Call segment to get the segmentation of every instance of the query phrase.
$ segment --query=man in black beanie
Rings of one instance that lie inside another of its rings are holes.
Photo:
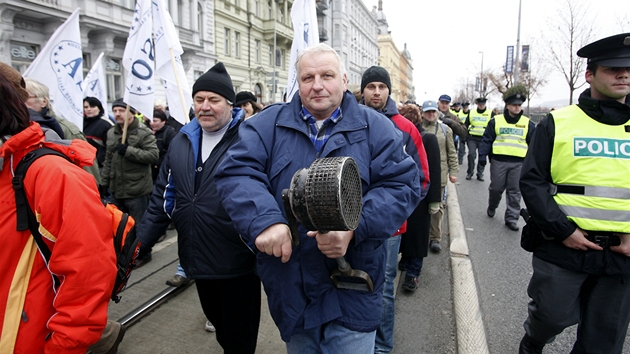
[[[175,287],[185,283],[194,278],[201,305],[207,319],[206,330],[211,331],[212,324],[216,328],[217,340],[226,353],[255,353],[260,316],[261,294],[260,280],[255,273],[255,255],[240,238],[223,206],[215,184],[214,175],[228,148],[239,140],[238,128],[244,119],[243,109],[233,107],[235,96],[232,81],[223,64],[219,62],[194,82],[192,94],[195,116],[171,142],[153,189],[148,209],[138,227],[137,234],[142,242],[140,255],[150,254],[151,248],[172,221],[178,233],[180,262],[184,272],[177,274],[166,283]]]

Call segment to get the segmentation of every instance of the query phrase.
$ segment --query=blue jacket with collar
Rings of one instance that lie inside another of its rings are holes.
[[[270,311],[284,341],[289,341],[292,335],[334,320],[352,330],[367,332],[375,330],[380,325],[387,240],[409,216],[419,202],[420,196],[419,172],[413,160],[403,150],[401,133],[388,118],[367,107],[358,105],[353,95],[346,90],[341,105],[343,118],[335,124],[329,138],[318,156],[308,133],[308,127],[301,117],[302,102],[297,94],[290,103],[269,106],[255,117],[244,122],[239,129],[240,141],[230,148],[217,173],[216,182],[223,201],[236,229],[252,249],[256,237],[266,228],[277,223],[286,223],[281,194],[282,190],[289,187],[293,174],[299,169],[308,167],[317,157],[352,156],[357,163],[362,181],[363,205],[361,220],[345,256],[350,265],[369,274],[375,286],[374,292],[335,289],[329,277],[331,272],[338,267],[335,259],[328,258],[320,252],[315,239],[306,236],[306,229],[299,226],[300,246],[294,247],[288,263],[282,263],[280,259],[263,253],[257,254],[257,268],[267,294]]]
[[[219,164],[225,156],[228,148],[238,141],[238,129],[244,117],[243,111],[236,107],[233,111],[233,119],[226,133],[205,162],[200,171],[196,165],[200,147],[201,127],[196,119],[184,126],[171,142],[153,189],[147,211],[137,228],[137,235],[143,243],[142,249],[150,249],[164,232],[172,219],[178,234],[178,250],[181,264],[187,276],[193,279],[223,279],[239,277],[255,271],[255,256],[253,251],[244,243],[235,229],[229,216],[222,205],[215,183],[215,174]],[[197,173],[202,173],[199,189],[195,191],[195,179]]]

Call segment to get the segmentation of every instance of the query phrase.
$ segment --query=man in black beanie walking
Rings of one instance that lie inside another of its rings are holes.
[[[239,140],[238,129],[245,116],[241,108],[232,108],[235,97],[232,81],[223,64],[219,62],[194,83],[192,92],[195,116],[172,141],[163,162],[151,196],[149,207],[137,230],[138,236],[142,242],[141,254],[148,253],[172,220],[178,233],[178,240],[180,263],[188,277],[195,280],[200,302],[205,315],[216,328],[216,338],[226,353],[255,353],[260,316],[261,295],[260,280],[254,271],[255,261],[254,253],[240,238],[223,206],[215,185],[214,175],[228,148]]]

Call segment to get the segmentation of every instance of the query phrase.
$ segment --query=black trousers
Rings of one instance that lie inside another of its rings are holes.
[[[261,309],[261,284],[258,276],[252,274],[238,278],[214,280],[195,280],[200,302],[205,315],[216,328],[216,338],[226,354],[254,354],[256,348]]]
[[[549,343],[554,340],[555,336],[571,325],[578,324],[577,339],[571,352],[572,354],[582,353],[621,354],[630,318],[630,276],[610,275],[596,275],[568,270],[542,260],[534,256],[532,263],[534,271],[528,287],[528,294],[532,299],[527,307],[529,315],[524,324],[525,332],[536,341],[542,343]]]
[[[470,136],[467,140],[468,150],[468,158],[467,175],[473,176],[475,169],[475,161],[477,157],[479,147],[482,141],[480,137],[479,138]],[[483,177],[484,169],[485,171],[485,166],[477,165],[477,177]]]

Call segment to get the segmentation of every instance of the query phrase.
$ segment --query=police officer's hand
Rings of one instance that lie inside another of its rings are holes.
[[[125,156],[128,145],[126,144],[118,144],[116,149],[119,155],[124,156]]]
[[[458,179],[457,176],[451,175],[449,175],[449,179],[451,183],[456,183]]]
[[[478,164],[481,166],[486,166],[487,162],[487,159],[485,155],[480,155],[478,159]]]
[[[616,235],[620,237],[621,243],[619,246],[611,246],[610,248],[612,251],[620,253],[628,257],[630,257],[630,234],[622,234],[618,233],[614,235]]]
[[[282,262],[285,263],[289,260],[292,252],[291,235],[289,227],[285,224],[279,223],[270,226],[261,232],[255,239],[255,245],[259,251],[276,257],[280,257]]]
[[[580,228],[576,228],[576,229],[569,237],[562,241],[565,246],[573,249],[585,251],[589,249],[599,250],[600,251],[604,249],[602,247],[590,241],[585,238],[586,233],[582,230]]]
[[[354,231],[331,231],[322,234],[316,231],[309,231],[306,236],[315,237],[320,251],[329,258],[338,258],[344,256],[346,253],[348,245],[354,236]]]

